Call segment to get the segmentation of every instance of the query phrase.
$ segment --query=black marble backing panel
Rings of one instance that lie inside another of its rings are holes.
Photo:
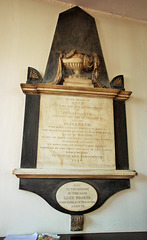
[[[115,145],[116,163],[116,169],[129,169],[128,156],[128,151],[127,134],[126,119],[125,102],[121,101],[114,101],[114,105],[113,103],[114,109],[114,119],[115,137]]]
[[[106,180],[100,179],[102,180],[92,179],[72,179],[74,180],[68,179],[21,179],[20,182],[20,189],[27,190],[35,193],[42,197],[45,200],[54,208],[62,212],[67,213],[72,215],[73,214],[79,215],[87,213],[93,211],[103,205],[106,200],[114,194],[120,191],[125,189],[130,188],[130,184],[129,180]],[[87,210],[79,212],[66,210],[59,205],[56,200],[56,193],[59,188],[64,184],[69,182],[73,182],[74,181],[78,181],[87,183],[94,187],[98,194],[98,200],[95,205],[91,208]]]
[[[40,107],[40,96],[38,95],[26,95],[25,117],[24,122],[24,127],[23,138],[22,149],[21,164],[21,168],[35,168],[36,166],[37,156],[38,136],[39,117]]]

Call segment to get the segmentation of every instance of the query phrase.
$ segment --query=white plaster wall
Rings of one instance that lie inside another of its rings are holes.
[[[59,212],[54,209],[38,196],[30,192],[19,190],[19,181],[16,177],[12,175],[12,170],[20,166],[24,111],[25,103],[25,97],[20,88],[20,83],[26,82],[27,74],[27,67],[31,66],[35,68],[43,74],[44,73],[59,13],[68,9],[71,5],[63,4],[56,4],[51,1],[50,2],[30,0],[0,0],[0,103],[0,176],[0,236],[4,236],[8,234],[29,234],[35,232],[66,233],[70,233],[70,216]],[[146,186],[147,180],[147,117],[147,69],[146,65],[147,53],[146,41],[147,37],[147,24],[126,19],[98,12],[87,10],[96,20],[109,77],[111,79],[119,74],[125,75],[125,84],[126,90],[131,90],[133,94],[130,100],[126,103],[127,115],[128,138],[130,165],[130,169],[134,169],[140,174],[131,181],[131,189],[120,192],[114,195],[99,209],[91,213],[85,215],[84,232],[102,232],[125,231],[143,231],[147,230],[147,207],[146,203],[147,195],[147,190]]]

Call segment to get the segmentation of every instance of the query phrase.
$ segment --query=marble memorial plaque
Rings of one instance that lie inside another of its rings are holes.
[[[63,168],[70,169],[74,168],[89,169],[115,169],[115,158],[114,135],[113,108],[113,99],[95,97],[91,98],[87,97],[67,96],[41,94],[41,97],[38,144],[37,168]]]
[[[56,198],[58,203],[64,208],[68,210],[75,211],[83,211],[88,209],[92,207],[96,203],[98,199],[98,195],[95,189],[90,185],[86,183],[82,182],[70,182],[61,186],[58,190],[56,194]]]

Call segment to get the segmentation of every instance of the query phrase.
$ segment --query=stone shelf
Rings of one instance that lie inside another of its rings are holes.
[[[130,179],[137,175],[137,172],[133,170],[112,170],[88,169],[46,169],[28,168],[22,168],[18,169],[14,169],[13,171],[13,174],[17,176],[19,178],[70,178],[68,179],[80,178],[103,179]]]

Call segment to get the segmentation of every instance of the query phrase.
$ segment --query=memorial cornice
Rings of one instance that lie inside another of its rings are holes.
[[[43,84],[28,84],[22,83],[21,86],[21,88],[24,94],[37,95],[43,94],[47,94],[58,95],[60,92],[60,95],[71,96],[76,96],[91,97],[95,97],[112,98],[110,99],[125,101],[129,99],[132,92],[130,91],[125,91],[117,89],[109,88],[97,88],[79,87],[75,87],[59,85]]]

